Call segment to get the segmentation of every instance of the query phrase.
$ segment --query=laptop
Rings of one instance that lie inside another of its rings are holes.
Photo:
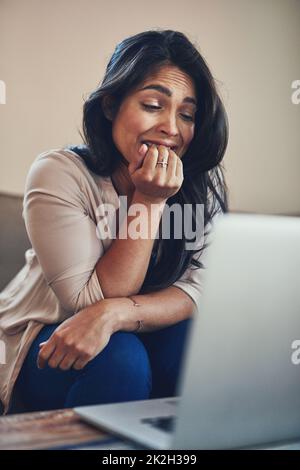
[[[185,351],[178,389],[174,397],[89,406],[75,408],[75,412],[85,420],[114,434],[138,443],[146,448],[158,449],[224,449],[269,446],[291,441],[300,441],[300,218],[284,216],[228,213],[217,219],[210,234],[210,244],[205,253],[204,285],[201,306],[194,316]]]

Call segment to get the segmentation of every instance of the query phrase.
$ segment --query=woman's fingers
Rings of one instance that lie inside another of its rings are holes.
[[[85,365],[90,361],[86,360],[82,359],[83,358],[79,358],[74,362],[73,367],[73,369],[78,370],[79,370],[85,367]]]
[[[53,368],[57,368],[58,366],[62,361],[66,355],[68,353],[64,352],[61,348],[56,348],[48,360],[48,363],[49,367]]]
[[[134,186],[139,193],[143,194],[148,198],[153,198],[154,202],[158,200],[164,201],[178,192],[183,182],[182,165],[180,159],[174,151],[163,145],[158,145],[152,144],[148,150],[144,158],[142,167],[135,171],[131,176]],[[160,163],[167,163],[164,165]]]
[[[138,155],[136,159],[133,161],[131,161],[128,167],[129,174],[131,175],[143,165],[144,158],[148,150],[148,148],[146,144],[142,144],[139,149]]]
[[[168,179],[174,179],[175,176],[176,178],[176,172],[178,159],[180,161],[179,157],[178,157],[174,151],[170,150],[169,153],[168,161],[167,174]]]
[[[183,164],[180,158],[178,158],[176,162],[176,173],[175,173],[177,178],[181,181],[183,181],[184,177],[183,170]]]
[[[49,340],[43,343],[41,343],[42,345],[38,355],[37,362],[37,367],[40,368],[46,367],[45,366],[49,358],[52,354],[56,348],[56,344],[53,338],[50,338]]]
[[[69,370],[74,364],[76,362],[77,358],[74,354],[68,353],[63,359],[59,365],[59,368],[62,370]]]
[[[149,175],[153,176],[158,159],[159,155],[159,151],[156,145],[151,145],[148,150],[144,159],[142,167],[144,172],[149,172]]]

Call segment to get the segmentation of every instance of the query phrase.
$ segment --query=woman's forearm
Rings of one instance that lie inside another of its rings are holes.
[[[106,303],[106,310],[111,316],[114,332],[119,331],[135,331],[140,321],[142,322],[140,332],[145,332],[152,331],[166,327],[191,317],[196,308],[192,299],[183,291],[179,288],[171,286],[165,289],[151,293],[133,296],[134,300],[140,306],[134,306],[133,302],[127,298],[121,298],[105,299],[101,301]],[[103,311],[103,305],[100,310]]]
[[[130,224],[136,217],[127,215],[119,230],[119,234],[123,232],[124,239],[117,237],[103,256],[98,261],[96,265],[96,271],[101,288],[105,298],[124,297],[138,293],[144,281],[147,271],[155,238],[159,225],[165,203],[152,204],[138,193],[134,193],[130,206],[134,204],[143,204],[144,210],[139,214],[140,230],[149,227],[147,238],[143,238],[133,239],[130,235]]]
[[[60,367],[63,371],[72,368],[81,369],[91,360],[105,348],[113,334],[119,331],[135,332],[141,321],[142,328],[138,332],[149,332],[169,326],[191,317],[195,309],[194,303],[188,295],[178,288],[172,286],[160,291],[142,295],[136,295],[133,300],[141,306],[136,307],[129,298],[119,298],[103,299],[83,309],[60,324],[48,340],[42,344],[37,358],[39,367],[43,368],[47,363],[52,367]]]

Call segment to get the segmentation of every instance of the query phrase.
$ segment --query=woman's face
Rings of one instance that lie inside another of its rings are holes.
[[[196,104],[196,92],[192,78],[173,65],[167,65],[161,67],[157,73],[151,75],[123,100],[117,114],[112,121],[112,135],[115,145],[126,160],[130,162],[140,158],[138,151],[143,142],[153,142],[171,147],[180,158],[185,154],[194,135]],[[155,86],[160,89],[151,88]]]

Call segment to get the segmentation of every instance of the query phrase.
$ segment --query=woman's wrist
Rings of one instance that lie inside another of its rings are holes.
[[[154,197],[144,194],[137,190],[135,190],[133,196],[131,203],[131,204],[136,203],[138,203],[148,205],[157,205],[163,207],[164,207],[167,201],[167,199],[160,198]]]
[[[124,331],[133,332],[141,329],[142,325],[141,319],[139,314],[140,310],[139,311],[140,306],[138,302],[131,295],[130,297],[108,298],[103,300],[104,306],[104,310],[103,314],[107,316],[110,327],[113,333],[120,331]]]

